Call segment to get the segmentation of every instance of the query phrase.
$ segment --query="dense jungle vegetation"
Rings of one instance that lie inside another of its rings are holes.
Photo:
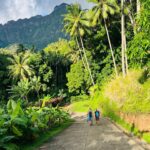
[[[24,141],[22,144],[36,139],[41,133],[52,129],[52,127],[61,124],[69,119],[69,115],[60,108],[67,104],[72,104],[72,111],[87,111],[89,107],[94,108],[101,108],[104,116],[108,116],[116,120],[116,116],[117,112],[140,114],[146,114],[150,113],[150,35],[150,0],[127,1],[105,0],[88,0],[89,3],[94,3],[93,9],[87,10],[83,10],[79,4],[73,4],[67,7],[67,12],[64,16],[64,32],[70,36],[70,40],[62,39],[49,45],[40,51],[36,51],[35,47],[28,48],[21,44],[12,50],[5,48],[0,48],[0,138],[0,149],[19,149],[19,143]],[[149,133],[145,136],[150,139]]]

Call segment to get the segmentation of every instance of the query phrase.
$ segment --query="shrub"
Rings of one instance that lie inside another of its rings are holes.
[[[112,101],[117,103],[121,110],[122,111],[130,113],[149,113],[150,111],[150,81],[147,75],[146,80],[145,77],[142,76],[146,76],[145,75],[142,70],[131,70],[128,75],[124,78],[122,76],[116,77],[118,78],[113,79],[105,86],[104,93],[105,96]],[[141,81],[142,79],[142,84],[140,83]]]
[[[46,107],[41,107],[43,108],[37,107],[29,107],[25,109],[22,109],[20,102],[16,102],[12,100],[9,100],[7,104],[7,108],[6,109],[2,108],[0,110],[0,149],[7,149],[16,150],[17,144],[18,143],[22,143],[22,140],[25,144],[25,142],[33,140],[39,136],[42,132],[46,131],[52,127],[61,123],[69,119],[69,115],[65,112],[58,108]]]

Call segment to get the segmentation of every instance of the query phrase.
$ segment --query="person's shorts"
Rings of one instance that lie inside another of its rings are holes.
[[[99,117],[94,118],[97,120],[95,121],[99,121]]]
[[[88,117],[88,121],[92,121],[92,117]]]

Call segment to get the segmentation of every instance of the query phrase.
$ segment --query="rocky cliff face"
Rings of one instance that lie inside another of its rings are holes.
[[[19,43],[31,46],[34,45],[39,49],[41,49],[43,48],[49,43],[57,41],[60,38],[66,38],[66,37],[62,30],[63,28],[63,15],[67,12],[66,9],[67,4],[64,3],[60,5],[55,7],[54,11],[50,14],[46,16],[42,16],[38,15],[30,18],[28,19],[20,19],[16,21],[10,21],[6,24],[4,25],[0,25],[0,47],[4,47],[11,44],[18,43]]]

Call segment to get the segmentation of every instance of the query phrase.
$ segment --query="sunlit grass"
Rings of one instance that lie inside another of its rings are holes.
[[[93,111],[94,110],[98,108],[100,108],[100,101],[101,97],[99,93],[100,92],[97,93],[92,97],[87,100],[82,100],[84,101],[80,100],[82,101],[73,102],[71,106],[71,111],[74,112],[87,112],[89,109],[90,107]]]
[[[148,143],[150,144],[150,133],[144,133],[143,135],[143,139]]]

